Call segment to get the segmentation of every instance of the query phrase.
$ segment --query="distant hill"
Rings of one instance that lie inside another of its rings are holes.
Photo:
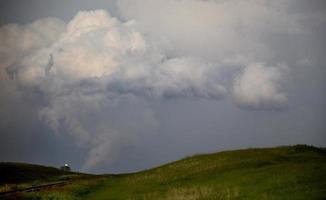
[[[23,183],[27,182],[44,180],[54,178],[59,176],[71,174],[71,172],[69,172],[63,171],[53,167],[49,167],[38,165],[20,163],[0,162],[0,185],[5,183],[8,184],[14,184]]]

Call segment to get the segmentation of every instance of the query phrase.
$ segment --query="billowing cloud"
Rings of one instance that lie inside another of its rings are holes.
[[[66,31],[62,33],[61,37],[49,48],[43,48],[24,57],[8,67],[6,71],[12,71],[20,82],[25,85],[34,85],[45,87],[43,80],[52,78],[71,83],[86,80],[103,83],[108,90],[119,93],[128,93],[155,96],[185,96],[218,97],[225,93],[225,88],[215,79],[209,75],[212,67],[211,64],[202,62],[199,58],[181,57],[167,58],[157,47],[140,32],[135,29],[135,22],[131,21],[123,23],[112,17],[104,10],[81,12],[67,25]]]
[[[149,33],[153,38],[160,41],[160,45],[165,47],[170,54],[177,55],[187,55],[198,56],[216,62],[230,62],[234,63],[249,64],[255,60],[260,60],[265,61],[273,58],[275,53],[269,46],[271,41],[268,38],[276,34],[295,34],[300,33],[304,29],[299,22],[300,17],[287,11],[291,2],[277,1],[262,1],[252,0],[244,2],[240,0],[232,0],[228,1],[220,0],[168,0],[164,1],[158,0],[119,0],[118,3],[121,14],[125,19],[135,19],[139,24],[139,28],[144,31]]]
[[[7,78],[7,71],[10,76],[15,72],[16,68],[7,69],[7,67],[13,65],[18,62],[23,58],[30,55],[34,52],[46,47],[50,46],[53,42],[57,40],[63,31],[65,27],[64,22],[58,19],[54,18],[46,18],[34,22],[34,23],[24,26],[19,25],[15,24],[10,24],[0,27],[0,57],[1,61],[0,66],[0,79],[4,79]]]
[[[291,3],[263,1],[237,1],[169,0],[165,1],[155,0],[118,0],[122,20],[114,17],[104,10],[80,11],[72,20],[67,23],[55,18],[42,19],[27,25],[8,24],[0,28],[0,81],[6,85],[1,88],[1,93],[10,99],[17,98],[22,102],[34,105],[34,114],[54,132],[74,138],[76,145],[88,153],[82,169],[89,170],[100,164],[112,161],[122,146],[135,143],[145,137],[156,132],[159,122],[155,114],[154,102],[176,99],[204,99],[210,101],[218,101],[230,93],[239,108],[261,110],[282,109],[288,105],[286,86],[288,73],[295,66],[293,62],[302,52],[295,54],[287,54],[290,47],[279,48],[275,43],[275,38],[292,38],[300,40],[310,32],[302,24],[303,19],[309,19],[288,10]],[[314,60],[304,56],[299,59]]]
[[[14,52],[8,52],[16,57],[4,67],[11,82],[17,83],[18,89],[31,92],[38,91],[42,94],[44,105],[39,108],[39,117],[51,127],[54,132],[68,134],[75,138],[78,145],[90,150],[90,156],[85,162],[85,170],[105,160],[107,154],[112,155],[123,142],[128,140],[133,136],[128,136],[131,132],[140,134],[151,127],[155,127],[155,120],[151,115],[145,103],[136,106],[142,109],[127,122],[127,130],[115,119],[127,104],[136,104],[131,101],[142,102],[141,98],[173,98],[194,97],[218,99],[225,94],[226,90],[209,71],[215,70],[211,64],[205,63],[198,58],[184,57],[167,58],[153,42],[147,38],[140,32],[136,30],[134,21],[121,22],[103,10],[80,12],[70,21],[60,33],[50,33],[58,38],[54,41],[50,38],[45,41],[38,40],[32,43],[39,46],[24,48],[14,45],[8,49],[19,48]],[[46,32],[57,31],[58,27],[54,29],[46,23],[53,23],[53,19],[42,23],[37,23],[24,27],[16,26],[22,29],[34,26],[38,29],[50,27]],[[121,121],[125,121],[131,113],[122,111]],[[39,38],[38,32],[31,32],[29,38]],[[7,31],[8,27],[3,27],[3,32]],[[14,37],[18,34],[26,35],[18,31]],[[133,111],[138,109],[128,107]],[[116,122],[112,124],[107,120]],[[8,53],[4,48],[3,52]]]
[[[288,101],[286,95],[281,91],[282,89],[281,84],[284,79],[286,72],[286,66],[266,66],[261,63],[256,63],[248,66],[244,69],[242,73],[236,79],[234,85],[233,92],[234,100],[240,107],[252,109],[281,109],[287,106]]]

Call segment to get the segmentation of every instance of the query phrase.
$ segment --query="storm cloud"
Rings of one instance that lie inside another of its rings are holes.
[[[21,113],[30,117],[31,124],[37,122],[51,130],[52,134],[70,138],[72,147],[83,152],[80,167],[82,171],[90,171],[103,166],[112,165],[124,155],[124,151],[134,145],[155,144],[156,140],[147,138],[163,137],[165,126],[169,126],[169,132],[174,133],[176,144],[180,145],[180,137],[185,130],[178,132],[180,128],[166,118],[167,108],[176,108],[169,111],[174,116],[191,111],[198,114],[206,109],[200,102],[210,106],[224,107],[221,112],[214,112],[213,117],[220,116],[237,127],[242,127],[238,120],[222,116],[228,114],[242,116],[239,112],[249,114],[253,119],[260,116],[288,115],[292,107],[299,109],[295,99],[302,95],[303,79],[314,75],[319,71],[325,72],[325,59],[322,54],[326,48],[323,44],[313,45],[317,42],[323,43],[321,35],[325,29],[326,20],[325,7],[318,10],[309,11],[297,5],[296,1],[217,1],[189,0],[185,1],[169,0],[117,0],[116,5],[118,14],[114,16],[104,9],[80,11],[70,20],[66,21],[53,17],[45,18],[26,24],[7,24],[0,28],[0,62],[1,99],[0,103],[1,129],[6,131],[9,124],[16,124]],[[325,96],[319,93],[323,87],[323,76],[314,84],[316,90],[311,97],[318,100],[319,109]],[[226,134],[235,134],[239,138],[247,136],[236,133],[231,128],[221,127]],[[173,158],[180,156],[181,152],[193,153],[198,149],[188,150],[175,150]],[[187,117],[181,114],[178,126],[192,126],[182,124],[182,119]],[[245,146],[243,144],[229,146],[224,148]],[[275,125],[256,125],[262,128]],[[199,122],[207,132],[208,127]],[[164,145],[164,139],[157,146]],[[305,108],[304,104],[300,104],[300,109]],[[289,125],[301,120],[293,120]],[[324,126],[318,124],[322,131]]]

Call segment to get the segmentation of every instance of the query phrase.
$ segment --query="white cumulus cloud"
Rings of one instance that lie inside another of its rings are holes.
[[[282,90],[282,83],[284,80],[286,73],[286,66],[267,66],[262,63],[254,63],[244,68],[243,72],[237,77],[234,84],[233,93],[234,99],[237,104],[241,107],[245,108],[260,109],[280,109],[286,107],[288,100],[286,94]]]

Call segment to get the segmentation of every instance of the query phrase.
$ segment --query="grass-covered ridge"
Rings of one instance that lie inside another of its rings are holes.
[[[24,183],[34,181],[44,180],[54,178],[59,176],[73,174],[70,172],[66,172],[53,167],[49,167],[45,166],[30,164],[20,163],[4,162],[0,162],[0,185],[3,184],[11,184]]]
[[[75,182],[85,179],[91,178],[95,177],[95,176],[73,172],[69,172],[61,170],[57,168],[51,167],[32,164],[21,163],[7,162],[0,162],[0,195],[0,199],[4,199],[1,193],[11,191],[22,190],[37,186],[62,183]],[[19,199],[16,197],[12,199]]]
[[[270,148],[240,150],[193,156],[152,169],[137,173],[121,175],[100,177],[87,182],[76,182],[66,188],[58,190],[37,193],[27,196],[31,199],[48,199],[49,195],[55,195],[56,199],[112,199],[117,200],[121,199],[150,200],[188,200],[235,199],[326,199],[326,150],[323,148],[319,148],[303,145],[295,145],[297,146]]]
[[[133,174],[109,179],[103,187],[86,198],[87,199],[165,199],[169,200],[178,199],[185,199],[189,200],[194,199],[273,199],[322,199],[326,198],[326,151],[323,149],[302,145],[298,145],[291,147],[285,147],[258,149],[251,149],[223,152],[212,154],[194,156],[150,170]]]

